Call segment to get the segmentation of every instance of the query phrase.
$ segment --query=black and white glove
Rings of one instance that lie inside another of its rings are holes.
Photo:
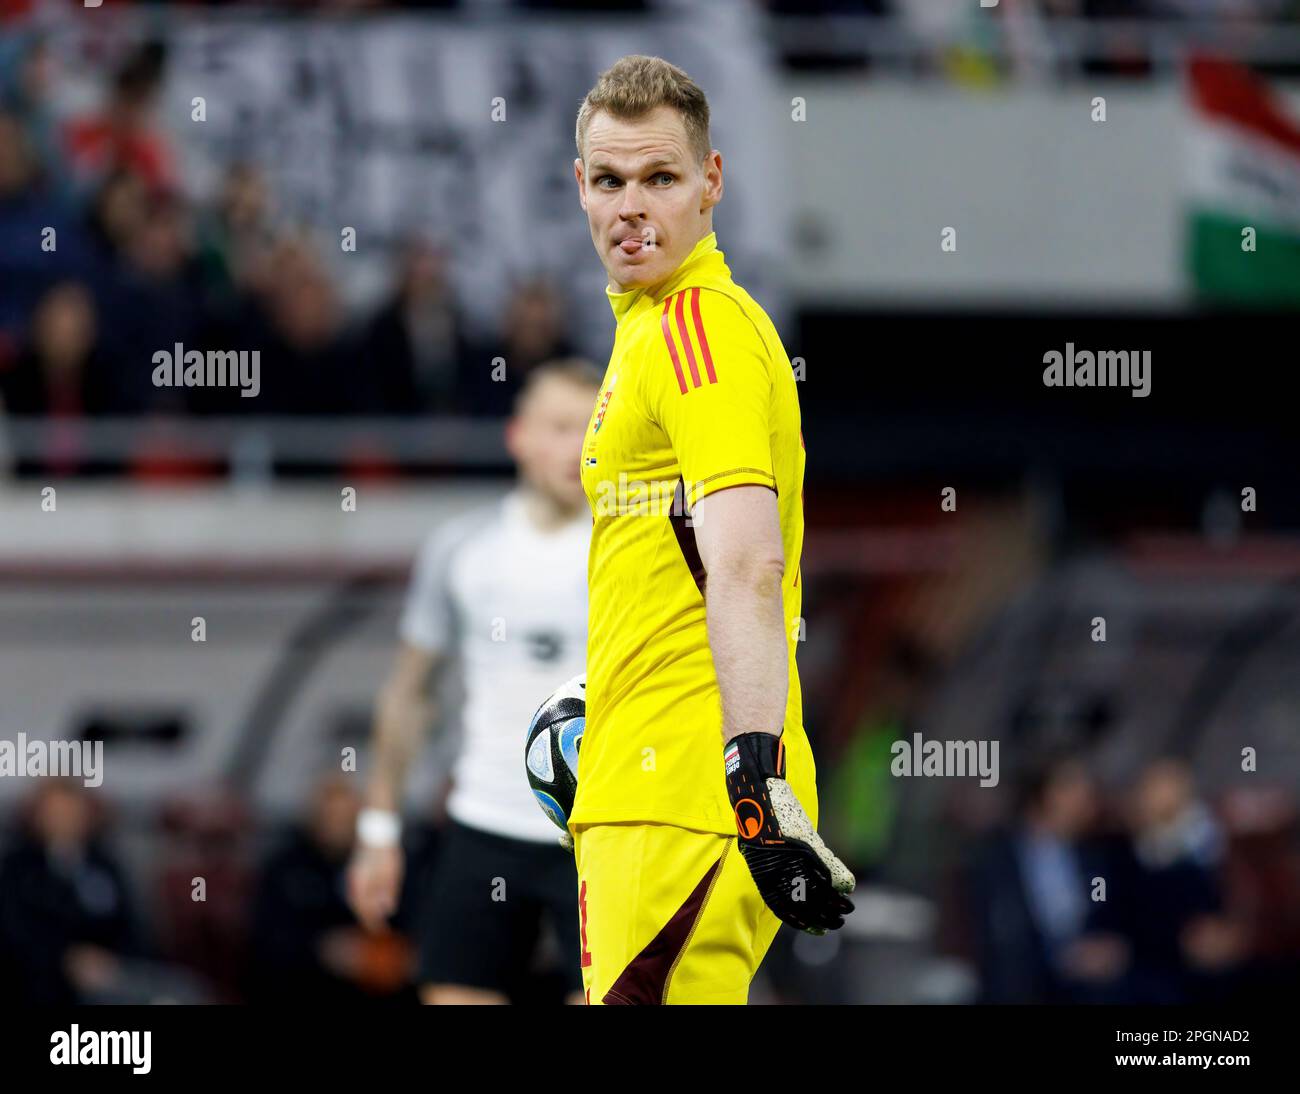
[[[765,904],[785,923],[817,936],[840,927],[854,906],[845,896],[855,888],[855,877],[825,845],[786,779],[784,745],[779,735],[752,731],[733,738],[724,749],[725,776],[738,830],[739,846]]]

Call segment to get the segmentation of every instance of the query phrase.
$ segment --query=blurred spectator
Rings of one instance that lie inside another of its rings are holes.
[[[63,204],[50,193],[28,136],[18,116],[0,109],[0,282],[4,288],[0,295],[0,372],[11,363],[27,320],[45,288],[59,276],[68,273],[79,255],[75,227]],[[57,232],[53,237],[46,237],[46,228]]]
[[[237,162],[227,169],[215,207],[202,213],[199,227],[201,264],[208,292],[222,308],[230,308],[241,295],[266,289],[274,236],[271,224],[271,198],[265,176],[259,168],[248,162]]]
[[[145,44],[127,59],[115,74],[105,109],[101,113],[73,120],[66,128],[65,141],[74,172],[82,181],[91,182],[117,169],[123,169],[138,175],[148,186],[171,188],[177,180],[174,158],[166,138],[154,122],[153,116],[160,86],[165,56],[163,44],[155,42]]]
[[[136,235],[146,219],[148,207],[148,194],[145,185],[137,176],[125,171],[115,171],[105,178],[95,193],[90,204],[87,220],[93,255],[97,266],[104,271],[112,270],[117,264],[125,261],[125,253],[130,242]],[[108,278],[108,273],[101,273],[101,277]]]
[[[505,417],[510,413],[516,395],[529,371],[547,359],[572,357],[576,352],[567,330],[562,303],[553,285],[544,279],[526,281],[516,288],[506,308],[497,342],[473,355],[468,381],[473,411],[486,416]],[[500,380],[494,379],[494,373],[505,377]]]
[[[18,34],[9,39],[9,49],[0,48],[0,101],[22,120],[34,154],[43,170],[62,191],[69,181],[65,176],[58,126],[52,100],[55,72],[54,57],[46,38],[37,34],[24,35]]]
[[[1122,1001],[1122,979],[1128,964],[1127,945],[1111,927],[1108,901],[1092,900],[1093,879],[1110,874],[1099,848],[1087,838],[1097,812],[1093,781],[1081,762],[1072,756],[1055,756],[1034,767],[1022,781],[1017,816],[1010,829],[992,838],[976,871],[975,906],[983,1003],[1112,1003]]]
[[[97,812],[89,795],[75,783],[51,779],[37,791],[27,826],[0,864],[0,946],[16,976],[17,994],[25,1003],[118,1002],[132,976],[124,959],[140,952],[141,942],[121,868],[100,840]]]
[[[1162,759],[1148,766],[1137,781],[1130,803],[1132,857],[1120,882],[1127,894],[1126,933],[1132,943],[1132,1002],[1156,1004],[1203,1001],[1226,989],[1246,950],[1243,927],[1226,915],[1219,872],[1225,846],[1220,828],[1207,806],[1196,797],[1191,772],[1182,760]]]
[[[471,353],[463,334],[462,320],[450,289],[445,254],[419,239],[408,246],[401,260],[397,284],[390,298],[372,320],[366,334],[366,357],[377,391],[378,409],[385,413],[467,413],[471,408],[463,371]]]
[[[227,169],[215,205],[200,211],[198,222],[198,264],[206,348],[225,350],[263,350],[269,337],[265,304],[274,291],[273,272],[284,269],[283,254],[273,223],[273,201],[264,173],[254,164],[238,160]],[[259,409],[270,409],[265,399],[258,399],[256,408],[232,389],[194,389],[187,392],[188,409],[200,413],[240,415]]]
[[[310,1001],[314,1004],[355,1001],[368,996],[399,996],[409,982],[412,961],[405,941],[396,934],[371,935],[360,928],[347,904],[344,885],[361,799],[341,775],[322,779],[314,789],[305,825],[289,830],[281,847],[269,857],[263,867],[255,901],[253,930],[255,964],[252,988],[255,1000]]]
[[[1224,877],[1231,907],[1238,910],[1246,923],[1252,951],[1254,987],[1278,1003],[1289,1002],[1294,984],[1300,981],[1300,815],[1293,792],[1278,785],[1257,787],[1248,785],[1236,787],[1224,796],[1221,812],[1232,839]]]
[[[335,287],[324,264],[305,235],[291,235],[278,242],[270,258],[268,283],[260,298],[259,330],[249,344],[221,348],[238,349],[261,347],[261,397],[256,400],[260,412],[280,415],[365,413],[375,409],[374,389],[355,339],[346,328],[344,312]],[[226,394],[233,410],[240,400],[232,388]]]
[[[79,418],[104,412],[113,402],[98,349],[96,306],[87,288],[78,282],[64,282],[47,291],[38,304],[24,345],[13,368],[0,375],[0,390],[6,410],[17,415],[47,415],[54,418]],[[68,448],[50,452],[47,465],[66,471],[76,468],[75,450]]]
[[[199,269],[195,258],[191,214],[179,194],[161,189],[148,192],[140,220],[128,185],[116,196],[122,207],[104,210],[110,215],[120,215],[122,220],[107,230],[124,232],[119,241],[121,264],[110,271],[100,290],[100,311],[112,319],[104,328],[106,351],[112,363],[113,411],[119,413],[136,413],[155,409],[184,410],[186,391],[152,385],[153,355],[160,350],[171,351],[176,343],[196,349],[204,330]]]

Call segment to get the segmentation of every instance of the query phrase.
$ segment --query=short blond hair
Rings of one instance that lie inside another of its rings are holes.
[[[590,360],[572,355],[571,357],[551,358],[539,363],[527,372],[521,387],[516,395],[513,406],[514,412],[518,414],[539,385],[547,379],[564,380],[575,386],[588,389],[594,394],[598,392],[604,377],[604,371]]]
[[[628,54],[602,73],[582,102],[577,117],[575,136],[579,156],[585,161],[585,140],[588,127],[595,114],[602,109],[618,119],[635,120],[663,105],[678,110],[683,119],[689,143],[699,162],[703,162],[711,150],[709,131],[710,115],[707,99],[703,91],[682,69],[659,57]]]

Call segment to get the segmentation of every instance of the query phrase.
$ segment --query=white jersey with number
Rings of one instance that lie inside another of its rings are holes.
[[[527,782],[524,765],[525,732],[536,708],[560,683],[585,670],[587,623],[587,556],[592,518],[585,510],[571,522],[550,532],[537,529],[526,515],[523,496],[517,489],[496,505],[448,522],[428,538],[417,561],[401,622],[401,637],[411,645],[455,659],[460,665],[465,699],[461,713],[462,744],[455,766],[447,813],[462,824],[518,839],[554,842],[560,831],[542,812]]]

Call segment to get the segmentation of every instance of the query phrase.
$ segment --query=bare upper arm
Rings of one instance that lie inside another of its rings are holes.
[[[776,492],[766,486],[747,484],[718,490],[699,500],[692,511],[694,530],[702,564],[707,572],[730,566],[745,568],[760,566],[784,567],[784,554]]]

